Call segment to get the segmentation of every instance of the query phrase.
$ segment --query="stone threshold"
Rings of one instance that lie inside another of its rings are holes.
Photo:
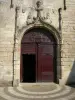
[[[55,85],[55,83],[51,82],[40,82],[36,83],[19,83],[19,86],[42,86],[51,85]]]

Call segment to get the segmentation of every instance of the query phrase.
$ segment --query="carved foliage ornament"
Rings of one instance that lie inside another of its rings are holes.
[[[37,13],[37,17],[32,17],[31,12],[29,14],[27,18],[27,23],[28,25],[34,23],[38,23],[39,25],[40,20],[46,20],[50,18],[49,13],[46,14],[46,17],[42,17],[41,15],[41,11],[43,11],[42,2],[41,1],[37,1],[36,3],[36,7],[34,8]]]

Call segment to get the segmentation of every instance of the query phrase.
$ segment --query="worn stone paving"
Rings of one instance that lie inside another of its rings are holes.
[[[62,86],[52,83],[54,84],[43,85],[45,84],[39,85],[28,85],[16,87],[0,87],[0,100],[75,100],[75,88],[73,87],[68,86],[64,85],[66,86]]]

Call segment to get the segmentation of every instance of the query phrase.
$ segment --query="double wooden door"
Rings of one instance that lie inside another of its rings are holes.
[[[53,82],[54,80],[54,68],[53,64],[54,58],[54,48],[53,44],[49,43],[42,43],[36,42],[34,43],[22,43],[21,46],[21,74],[20,72],[21,76],[21,81],[26,82]],[[25,55],[25,60],[24,58]]]

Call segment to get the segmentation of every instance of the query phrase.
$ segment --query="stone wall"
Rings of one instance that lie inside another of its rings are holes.
[[[66,81],[70,84],[75,82],[75,1],[73,0],[66,0],[66,10],[63,10],[62,13],[62,46],[61,55],[62,53],[61,58],[62,72],[62,77],[63,81],[65,81],[66,83]]]
[[[14,12],[15,14],[14,9],[10,9],[10,0],[1,0],[0,3],[0,86],[4,84],[4,85],[7,84],[5,85],[10,85],[12,83],[13,73],[12,75],[13,71],[13,66],[12,68],[13,64],[13,45],[14,37],[13,39],[14,35]]]
[[[16,54],[15,58],[13,57],[14,43],[15,25],[15,9],[18,5],[19,8],[17,14],[17,22],[16,24],[17,30],[23,29],[22,28],[27,26],[27,22],[31,23],[33,19],[33,17],[36,17],[37,15],[35,8],[36,8],[36,1],[38,0],[13,0],[13,6],[14,7],[10,8],[11,0],[0,0],[0,86],[5,85],[12,85],[13,80],[13,76],[16,72],[17,73],[16,80],[18,80],[20,76],[19,74],[20,70],[20,57],[19,53],[17,54]],[[61,24],[62,28],[61,32],[59,32],[61,34],[62,41],[61,48],[61,67],[62,71],[61,71],[62,76],[60,82],[61,83],[65,84],[67,82],[71,83],[75,82],[75,75],[74,71],[75,61],[75,1],[73,0],[66,0],[66,10],[64,10],[64,7],[63,0],[43,0],[43,11],[41,12],[41,16],[45,18],[44,20],[45,22],[50,24],[56,28],[59,31],[59,16],[58,9],[61,8],[62,8],[61,15],[62,19],[62,23]],[[13,67],[14,65],[15,64],[16,69],[19,69],[14,71]],[[17,34],[17,39],[20,35],[17,32]],[[28,19],[28,17],[29,16],[32,18]],[[20,53],[20,48],[18,48],[19,50]],[[17,49],[16,52],[18,52]],[[17,40],[16,41],[17,43]]]

